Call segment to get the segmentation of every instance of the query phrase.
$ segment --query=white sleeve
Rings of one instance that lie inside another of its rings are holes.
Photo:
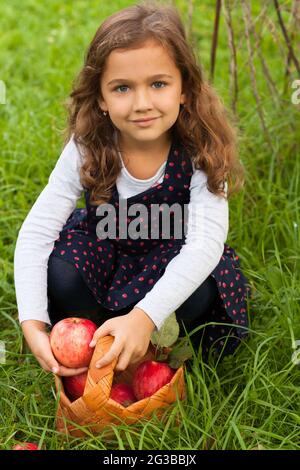
[[[47,279],[48,259],[53,249],[55,240],[59,237],[59,233],[69,216],[76,206],[77,200],[81,197],[83,189],[79,177],[79,170],[82,163],[82,157],[73,139],[73,135],[64,148],[48,180],[47,184],[38,197],[24,221],[19,231],[14,253],[14,279],[19,321],[20,323],[25,320],[39,320],[51,325],[48,310]]]
[[[182,246],[179,253],[169,262],[163,275],[141,301],[137,302],[136,307],[142,308],[155,324],[158,331],[168,316],[179,308],[207,278],[218,264],[223,253],[225,242],[227,238],[229,223],[229,215],[227,195],[227,181],[225,185],[226,198],[210,193],[206,187],[207,179],[207,174],[201,170],[195,170],[192,176],[190,186],[190,201],[188,205],[188,224],[185,242]]]

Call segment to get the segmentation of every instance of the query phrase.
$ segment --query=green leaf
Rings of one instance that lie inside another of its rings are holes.
[[[177,343],[172,349],[168,356],[168,363],[172,368],[177,369],[181,366],[183,365],[183,363],[193,355],[193,351],[188,339],[189,338],[183,338],[183,339],[177,342]]]
[[[164,353],[163,350],[159,350],[157,355],[156,360],[158,362],[168,362],[168,359],[169,353]]]
[[[157,332],[153,332],[150,339],[152,344],[156,345],[160,348],[165,347],[169,347],[175,343],[178,338],[179,334],[179,325],[176,318],[175,312],[173,312],[165,321],[162,326]]]

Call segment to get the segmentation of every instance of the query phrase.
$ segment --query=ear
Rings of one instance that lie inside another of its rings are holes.
[[[186,97],[185,93],[182,93],[180,99],[180,104],[185,104],[186,101]]]
[[[98,104],[99,106],[101,111],[108,111],[108,109],[105,101],[100,99],[98,100]]]

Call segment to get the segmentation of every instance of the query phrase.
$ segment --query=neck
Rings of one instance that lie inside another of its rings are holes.
[[[167,154],[170,146],[171,138],[170,133],[166,133],[155,141],[146,142],[132,141],[121,136],[118,139],[118,147],[123,157],[131,157],[138,158],[142,160],[149,157],[163,155]]]

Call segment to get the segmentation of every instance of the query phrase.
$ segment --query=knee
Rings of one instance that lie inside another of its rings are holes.
[[[72,264],[59,258],[55,256],[50,256],[48,262],[48,292],[49,296],[57,302],[64,303],[68,299],[72,299],[76,293],[78,284],[81,281],[79,272],[77,270]]]
[[[186,321],[193,321],[204,315],[212,306],[216,300],[219,294],[217,285],[215,280],[213,277],[209,276],[194,292],[176,311],[177,318],[182,319]]]
[[[209,276],[196,290],[192,296],[191,296],[190,300],[198,305],[202,305],[202,310],[205,311],[214,303],[219,294],[219,293],[216,281],[212,276]]]

